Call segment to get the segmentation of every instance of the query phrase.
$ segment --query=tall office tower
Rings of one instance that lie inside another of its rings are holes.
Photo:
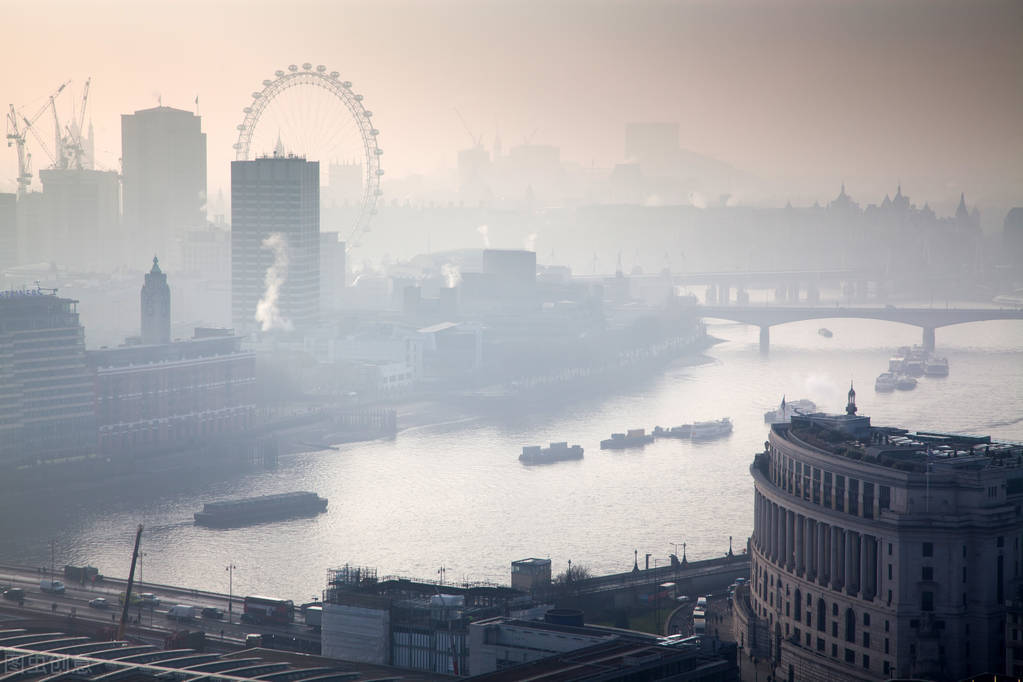
[[[336,232],[320,232],[320,298],[322,311],[335,311],[340,307],[346,284],[346,243],[340,240],[340,234]]]
[[[44,290],[0,291],[0,464],[5,465],[90,453],[96,444],[95,379],[86,362],[83,328],[79,324],[77,301],[61,298]]]
[[[158,262],[158,258],[154,256],[151,271],[145,275],[145,283],[141,291],[141,342],[146,345],[157,344],[165,344],[170,342],[170,289],[167,283],[167,275],[161,271]]]
[[[191,112],[161,106],[122,115],[122,160],[124,224],[133,246],[132,258],[141,258],[154,253],[169,254],[185,231],[204,225],[207,187],[206,136],[201,130],[201,118]]]
[[[44,221],[41,229],[33,234],[36,250],[46,255],[46,260],[77,270],[94,271],[111,270],[120,265],[125,254],[118,251],[122,241],[120,230],[120,191],[118,173],[84,169],[41,169],[39,176],[43,186],[42,200]]]
[[[734,621],[740,652],[771,664],[777,679],[879,680],[892,678],[961,679],[1004,668],[1007,605],[1020,581],[1023,489],[1023,448],[1017,443],[999,443],[986,436],[969,436],[871,426],[869,417],[857,416],[852,390],[846,415],[795,415],[789,424],[772,425],[765,451],[757,455],[751,468],[755,490],[750,582],[736,591]]]
[[[7,269],[18,264],[17,199],[14,193],[0,193],[0,273]]]
[[[308,330],[318,319],[320,289],[319,164],[297,156],[277,154],[248,161],[232,161],[232,222],[231,245],[232,281],[232,318],[235,329],[242,333],[254,330]]]

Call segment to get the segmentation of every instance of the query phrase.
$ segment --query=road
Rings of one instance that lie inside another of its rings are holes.
[[[151,583],[135,583],[132,594],[153,593],[160,601],[156,608],[138,605],[129,609],[129,616],[144,628],[167,633],[184,629],[205,631],[208,638],[233,643],[244,643],[246,635],[257,633],[319,642],[320,633],[300,622],[283,625],[260,625],[239,623],[244,598],[234,595],[231,600],[233,607],[229,610],[229,595]],[[47,569],[0,565],[0,588],[15,587],[23,588],[25,595],[23,611],[71,616],[76,618],[113,624],[119,621],[121,611],[120,598],[126,587],[126,580],[106,577],[99,583],[69,584],[60,572],[53,578],[65,582],[66,590],[63,594],[43,592],[40,588],[40,581],[49,577]],[[197,618],[186,622],[168,619],[168,609],[177,604],[219,608],[225,613],[225,619]],[[89,607],[89,601],[98,597],[104,597],[110,605],[105,610]],[[17,607],[17,602],[2,601],[0,605],[6,608]]]

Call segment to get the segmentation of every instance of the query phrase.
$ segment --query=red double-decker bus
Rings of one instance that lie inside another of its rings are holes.
[[[243,622],[286,624],[294,621],[294,606],[293,601],[260,596],[245,596],[242,618]]]

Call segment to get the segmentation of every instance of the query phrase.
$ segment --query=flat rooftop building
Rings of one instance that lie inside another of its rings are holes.
[[[869,418],[856,416],[855,395],[851,389],[846,415],[795,415],[789,424],[773,424],[764,452],[757,454],[751,467],[755,487],[754,532],[750,542],[751,578],[748,592],[739,590],[735,614],[736,638],[749,656],[770,660],[779,678],[869,680],[908,677],[961,679],[980,673],[1004,670],[1006,605],[1020,579],[1021,541],[1023,537],[1023,444],[993,442],[990,437],[928,432],[871,426]]]
[[[0,464],[13,464],[21,460],[30,461],[88,454],[95,448],[96,430],[94,379],[86,361],[83,327],[79,323],[77,301],[58,297],[52,290],[0,290]]]

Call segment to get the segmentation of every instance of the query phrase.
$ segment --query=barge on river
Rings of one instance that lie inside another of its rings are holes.
[[[315,493],[303,491],[268,495],[227,501],[206,503],[202,511],[194,514],[195,524],[210,526],[234,526],[301,516],[314,515],[326,511],[328,500],[319,496]]]

